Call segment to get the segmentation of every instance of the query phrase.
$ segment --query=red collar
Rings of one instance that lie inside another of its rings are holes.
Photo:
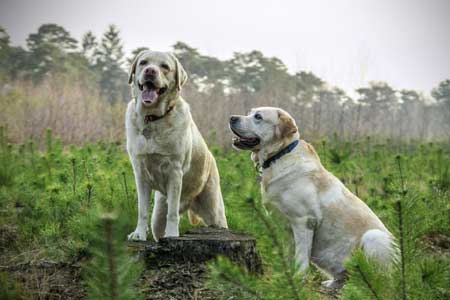
[[[163,118],[173,110],[174,106],[171,106],[164,114],[160,116],[156,115],[146,115],[144,119],[144,124],[149,124],[147,123],[153,122],[159,120]]]

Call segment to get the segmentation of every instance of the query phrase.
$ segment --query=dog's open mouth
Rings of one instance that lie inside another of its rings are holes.
[[[232,131],[235,135],[232,141],[234,146],[241,149],[251,149],[255,147],[260,144],[260,139],[257,137],[244,137],[241,135],[231,127],[230,127]]]
[[[167,91],[167,87],[156,87],[153,82],[149,81],[147,81],[142,84],[138,84],[139,88],[141,91],[141,98],[144,105],[148,106],[153,104],[157,102],[159,96],[163,94]]]

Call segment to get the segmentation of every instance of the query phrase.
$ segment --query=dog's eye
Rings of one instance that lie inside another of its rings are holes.
[[[166,69],[164,70],[170,71],[170,68],[168,64],[164,63],[162,63],[161,66],[161,68]]]
[[[261,115],[261,114],[258,113],[254,115],[254,118],[257,120],[262,120],[263,119]]]
[[[139,61],[141,62],[138,64],[142,66],[147,64],[147,61],[145,60],[141,60],[143,61]]]

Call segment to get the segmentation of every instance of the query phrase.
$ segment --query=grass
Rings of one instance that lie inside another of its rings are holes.
[[[45,148],[38,150],[33,142],[22,144],[9,144],[5,132],[0,129],[0,227],[2,231],[1,247],[4,251],[0,257],[1,265],[11,265],[43,259],[58,261],[72,261],[92,254],[93,240],[89,232],[95,230],[99,214],[103,212],[114,212],[122,220],[119,224],[121,233],[131,232],[135,227],[137,215],[137,198],[131,166],[122,143],[99,143],[78,146],[65,146],[48,131],[44,142]],[[335,174],[355,193],[371,207],[391,231],[399,235],[395,204],[402,198],[404,235],[409,237],[403,246],[416,249],[414,258],[407,255],[405,285],[401,289],[408,295],[420,295],[413,290],[419,286],[408,264],[412,259],[423,267],[431,279],[441,269],[435,268],[422,244],[423,239],[430,235],[450,236],[450,154],[450,145],[442,143],[422,143],[414,141],[399,144],[371,139],[353,142],[336,140],[313,143],[326,168]],[[255,280],[249,289],[271,284],[263,299],[277,299],[283,291],[285,261],[275,259],[280,256],[289,257],[292,253],[290,234],[284,223],[278,221],[279,216],[275,215],[269,217],[275,227],[267,226],[258,209],[261,205],[259,186],[256,181],[256,172],[248,154],[211,147],[218,164],[229,227],[237,231],[245,231],[257,237],[258,248],[265,263],[266,275],[260,279],[247,279]],[[294,276],[300,293],[316,294],[323,276],[313,269],[304,279]],[[228,296],[225,282],[214,282],[225,300]],[[181,233],[191,227],[185,215],[181,222]],[[351,286],[360,293],[364,288],[350,280]],[[448,256],[442,255],[437,258],[448,266]],[[274,247],[273,230],[278,234],[278,245]],[[435,280],[437,287],[432,285],[430,289],[440,289],[441,281]],[[435,295],[448,295],[449,291],[445,289]],[[343,294],[350,300],[351,291]],[[398,163],[401,158],[401,175]],[[13,234],[13,238],[7,238],[9,233]]]

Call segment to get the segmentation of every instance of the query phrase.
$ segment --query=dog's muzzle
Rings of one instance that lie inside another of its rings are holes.
[[[158,101],[158,97],[162,95],[167,91],[167,87],[165,86],[159,87],[155,84],[153,80],[145,80],[142,84],[138,83],[138,86],[141,92],[141,96],[142,102],[145,106],[150,106],[157,102]]]
[[[259,145],[260,141],[259,137],[253,136],[251,137],[245,136],[239,132],[239,131],[236,127],[239,122],[239,117],[233,116],[230,119],[229,127],[234,134],[235,136],[233,137],[232,144],[237,148],[244,150],[248,150],[252,149],[258,145]]]

